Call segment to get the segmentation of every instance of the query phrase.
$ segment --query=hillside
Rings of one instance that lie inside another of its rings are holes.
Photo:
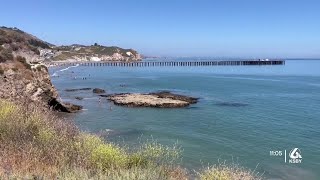
[[[75,59],[73,60],[92,61],[137,61],[142,59],[141,55],[136,51],[132,49],[125,49],[114,46],[109,47],[103,46],[96,44],[90,46],[76,45],[55,47],[53,48],[56,53],[56,56],[51,59],[58,61],[69,59],[67,60]]]
[[[41,40],[36,37],[16,28],[14,28],[0,27],[0,62],[3,62],[9,60],[13,60],[14,55],[15,56],[20,56],[24,57],[29,61],[27,62],[32,62],[41,60],[40,51],[42,49],[50,49],[53,45],[44,41]]]
[[[14,56],[21,56],[26,58],[28,62],[56,61],[74,60],[79,61],[137,61],[142,59],[142,56],[136,51],[132,49],[124,49],[119,47],[113,46],[109,47],[96,44],[90,46],[80,45],[76,44],[68,46],[56,46],[40,39],[17,28],[10,28],[1,26],[0,29],[0,62],[3,61],[12,60]]]

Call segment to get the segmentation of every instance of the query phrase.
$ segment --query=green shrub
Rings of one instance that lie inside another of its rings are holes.
[[[0,67],[0,75],[3,75],[4,74],[4,70]]]
[[[0,45],[2,45],[7,43],[11,43],[11,42],[8,38],[0,36]]]
[[[4,62],[9,60],[13,60],[12,50],[8,49],[3,49],[0,53],[0,62]]]
[[[38,65],[40,64],[36,65],[36,71],[42,71],[42,69],[45,69],[48,73],[48,68],[44,65]]]
[[[7,37],[7,35],[6,31],[0,29],[0,46],[6,43],[11,43]]]
[[[19,34],[21,33],[14,32],[10,32],[12,33],[8,34],[8,37],[14,41],[12,42],[23,42],[25,40],[23,36],[21,35]]]
[[[20,47],[16,44],[11,44],[10,46],[12,50],[12,51],[16,51],[19,50]]]
[[[6,31],[5,31],[1,29],[0,30],[0,36],[6,36]]]
[[[5,58],[1,56],[1,53],[0,56],[0,63],[6,62],[6,59]]]
[[[25,57],[19,56],[18,57],[17,55],[16,60],[24,65],[27,69],[31,70],[31,65],[27,62]]]
[[[33,39],[29,39],[31,40],[28,40],[28,43],[32,45],[32,46],[44,48],[45,49],[46,48],[50,48],[48,44],[42,41]]]
[[[22,63],[26,63],[26,58],[21,56],[17,56],[16,59],[18,61]]]
[[[31,46],[29,45],[30,50],[34,52],[35,54],[40,55],[40,52],[37,47]]]

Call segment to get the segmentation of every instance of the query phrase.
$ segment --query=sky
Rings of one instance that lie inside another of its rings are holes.
[[[108,46],[119,46],[125,48],[133,48],[145,55],[152,56],[184,56],[262,58],[296,58],[300,57],[311,58],[320,58],[320,0],[314,0],[202,0],[85,0],[0,0],[0,26],[16,27],[51,43],[58,45],[83,44],[88,45],[96,43]]]

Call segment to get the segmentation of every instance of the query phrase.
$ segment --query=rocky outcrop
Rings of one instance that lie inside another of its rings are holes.
[[[198,98],[191,97],[177,94],[172,93],[168,91],[161,91],[157,92],[151,93],[149,94],[152,95],[156,96],[160,98],[167,98],[175,100],[179,100],[187,102],[191,104],[194,104],[198,102]]]
[[[94,88],[93,91],[93,93],[100,94],[105,93],[105,90],[98,88]]]
[[[167,92],[161,92],[145,94],[133,93],[127,93],[108,95],[101,95],[102,97],[106,97],[116,105],[126,106],[131,107],[146,107],[167,108],[177,108],[189,106],[191,104],[197,103],[198,99],[196,98],[180,95],[171,93],[166,91]]]
[[[83,100],[85,98],[81,97],[75,97],[75,99],[79,100]]]
[[[55,98],[51,99],[48,103],[50,108],[51,109],[55,111],[65,112],[70,113],[74,113],[79,111],[84,107],[77,105],[76,105],[69,103],[64,103],[60,102]]]
[[[4,63],[0,63],[0,99],[7,99],[11,101],[21,102],[22,101],[26,104],[33,104],[37,105],[37,107],[45,109],[52,109],[57,111],[68,112],[75,112],[81,109],[83,107],[79,106],[60,102],[58,99],[58,94],[51,82],[49,74],[46,66],[40,64],[32,65],[27,62],[23,59],[18,60],[15,58],[14,60],[8,61]]]

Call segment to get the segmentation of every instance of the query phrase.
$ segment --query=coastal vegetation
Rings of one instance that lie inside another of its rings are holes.
[[[40,110],[36,106],[23,103],[17,104],[4,100],[0,100],[0,178],[13,179],[177,179],[182,180],[182,179],[225,180],[231,180],[236,179],[247,180],[262,179],[262,177],[252,172],[235,165],[230,166],[225,164],[214,166],[199,172],[195,175],[191,175],[184,169],[179,166],[181,150],[175,146],[170,147],[164,146],[154,141],[144,143],[135,148],[121,147],[119,145],[108,142],[96,135],[80,131],[70,120],[63,119],[59,118],[49,111]]]
[[[155,142],[146,143],[135,149],[128,149],[103,140],[95,135],[79,131],[76,126],[69,121],[58,118],[49,111],[41,111],[35,106],[24,104],[16,105],[8,101],[0,100],[0,177],[7,178],[38,178],[51,179],[55,178],[70,179],[118,179],[126,177],[125,179],[168,179],[172,178],[183,179],[186,175],[185,171],[174,164],[179,159],[180,151],[177,147],[169,147],[163,146]]]

